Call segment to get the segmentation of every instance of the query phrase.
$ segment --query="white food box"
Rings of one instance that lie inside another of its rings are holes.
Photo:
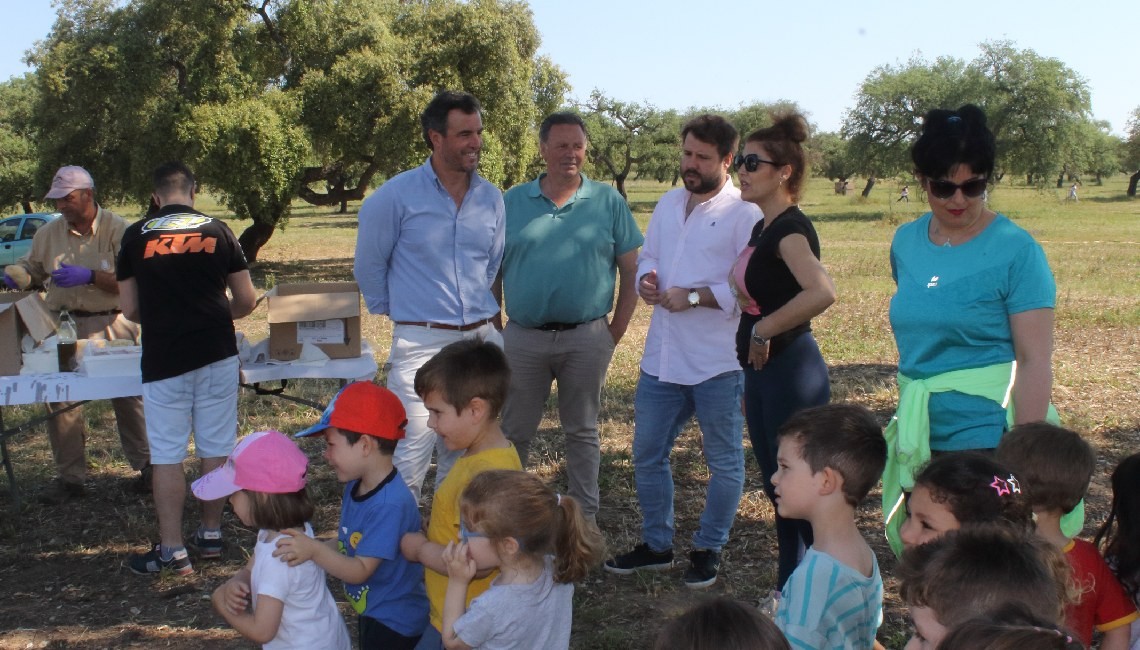
[[[28,352],[24,352],[22,359],[23,363],[20,372],[21,375],[56,373],[59,371],[58,360],[58,353],[56,348],[53,344],[50,348],[46,347],[40,347]]]
[[[78,371],[90,377],[117,376],[136,376],[140,374],[141,346],[133,345],[111,345],[104,341],[89,341],[82,351]]]

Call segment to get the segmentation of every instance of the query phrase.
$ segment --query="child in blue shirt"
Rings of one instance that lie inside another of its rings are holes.
[[[421,519],[415,499],[394,466],[392,457],[397,441],[403,438],[407,421],[403,405],[392,392],[369,382],[354,382],[342,389],[325,411],[320,421],[296,436],[324,435],[326,443],[325,458],[345,485],[337,538],[326,542],[296,536],[280,539],[274,556],[293,565],[311,559],[331,575],[343,580],[345,593],[359,616],[359,647],[409,650],[415,647],[428,621],[428,603],[424,586],[423,566],[406,560],[399,551],[402,535],[421,530]]]
[[[784,586],[776,612],[776,623],[794,649],[869,649],[874,647],[876,632],[882,620],[883,586],[875,555],[858,530],[854,517],[855,508],[878,480],[885,464],[887,449],[880,427],[869,410],[857,405],[833,404],[801,411],[788,420],[778,433],[777,472],[772,476],[778,513],[786,518],[807,520],[812,526],[814,542]]]

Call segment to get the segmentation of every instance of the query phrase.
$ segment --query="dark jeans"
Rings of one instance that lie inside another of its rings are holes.
[[[824,405],[830,401],[830,386],[827,366],[811,333],[806,331],[773,358],[759,372],[749,367],[745,369],[745,410],[750,439],[763,477],[765,492],[774,505],[775,497],[771,478],[777,469],[777,432],[787,419],[796,412],[805,408]],[[804,520],[786,519],[776,514],[775,521],[779,553],[777,589],[781,589],[799,562],[801,551],[811,545],[813,540],[810,524]]]
[[[370,617],[361,615],[358,619],[358,629],[360,650],[412,650],[416,647],[421,635],[412,637],[401,635],[383,623]]]

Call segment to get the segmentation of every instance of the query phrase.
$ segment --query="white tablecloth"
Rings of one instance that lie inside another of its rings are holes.
[[[142,380],[139,375],[90,377],[77,373],[47,373],[27,375],[0,376],[0,406],[63,401],[82,401],[141,395]],[[243,365],[240,378],[242,384],[305,378],[359,380],[370,380],[376,375],[377,367],[371,347],[366,341],[360,357],[353,359],[340,359],[330,360],[321,365],[283,363]]]

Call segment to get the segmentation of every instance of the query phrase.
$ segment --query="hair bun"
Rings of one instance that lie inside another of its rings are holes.
[[[987,122],[985,114],[978,106],[971,104],[965,104],[957,110],[957,114],[966,122],[976,126],[985,127]]]
[[[797,112],[792,113],[773,114],[773,128],[781,131],[786,135],[787,139],[798,144],[805,142],[808,138],[808,134],[809,128],[806,120],[803,115]]]

